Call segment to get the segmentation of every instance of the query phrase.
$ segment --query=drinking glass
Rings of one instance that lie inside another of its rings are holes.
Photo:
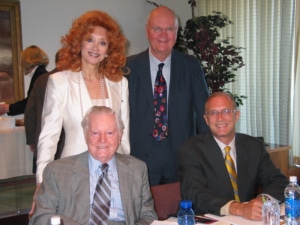
[[[280,207],[278,201],[274,200],[268,200],[263,203],[262,211],[263,225],[280,225]]]

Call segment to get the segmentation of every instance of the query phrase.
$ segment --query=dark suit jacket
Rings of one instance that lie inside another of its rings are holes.
[[[35,71],[31,79],[29,87],[27,94],[27,97],[22,100],[19,101],[12,104],[10,104],[9,109],[9,113],[6,113],[11,116],[12,116],[24,113],[27,102],[28,96],[30,96],[31,91],[35,82],[37,78],[43,74],[47,73],[47,71],[44,65],[40,65]]]
[[[220,214],[220,208],[226,204],[229,200],[234,200],[233,190],[221,150],[210,132],[193,137],[184,144],[180,146],[178,153],[179,163],[179,173],[181,184],[181,194],[183,199],[188,199],[193,201],[194,209],[196,213],[207,213]],[[285,200],[283,193],[288,182],[287,178],[275,167],[268,154],[262,141],[254,137],[243,134],[236,134],[235,141],[236,151],[237,181],[240,200],[242,202],[248,201],[256,197],[257,184],[260,185],[264,193],[268,194],[281,201]]]
[[[203,118],[205,102],[208,96],[208,92],[206,83],[203,72],[201,68],[199,60],[191,56],[183,54],[173,49],[171,57],[171,64],[168,105],[168,138],[170,149],[173,158],[168,158],[168,160],[173,160],[175,164],[174,173],[177,173],[177,164],[176,153],[178,146],[190,137],[195,135],[197,129],[200,132],[207,130],[207,126]],[[151,80],[149,56],[148,50],[136,55],[130,56],[127,61],[127,65],[131,72],[127,77],[129,82],[130,121],[130,132],[131,154],[143,160],[149,164],[155,164],[157,160],[149,161],[148,154],[155,154],[151,150],[151,145],[153,141],[152,133],[154,123],[153,92]],[[168,150],[159,153],[158,157],[169,152]]]
[[[60,215],[64,225],[85,225],[89,224],[90,212],[90,195],[88,157],[88,152],[86,152],[54,161],[48,164],[44,171],[44,179],[37,195],[36,208],[35,212],[29,224],[40,225],[49,224],[50,217],[56,214]],[[145,163],[129,155],[116,153],[116,163],[119,181],[119,186],[121,194],[122,204],[127,225],[141,224],[142,225],[150,224],[153,220],[158,219],[154,209],[154,205],[149,186],[147,170]],[[115,224],[113,221],[108,224]]]
[[[29,97],[28,98],[25,110],[24,117],[25,121],[26,144],[29,145],[34,144],[35,148],[37,150],[38,139],[41,131],[41,120],[43,107],[46,88],[49,75],[58,71],[56,70],[51,71],[51,72],[43,74],[36,79]],[[57,153],[55,158],[60,158],[61,153],[64,145],[64,132],[63,129],[57,147]],[[35,158],[37,153],[36,151],[34,152]]]

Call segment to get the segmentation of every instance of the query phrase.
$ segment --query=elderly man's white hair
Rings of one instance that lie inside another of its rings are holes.
[[[124,128],[124,125],[121,119],[119,114],[115,113],[116,112],[112,109],[108,107],[104,106],[92,106],[86,113],[81,123],[81,125],[85,133],[88,128],[90,117],[92,115],[97,114],[95,115],[106,114],[110,114],[114,116],[116,120],[117,126],[120,132],[122,133]]]

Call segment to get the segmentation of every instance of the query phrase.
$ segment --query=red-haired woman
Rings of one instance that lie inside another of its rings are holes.
[[[63,151],[61,157],[73,155],[86,151],[87,147],[81,126],[81,122],[87,110],[94,105],[103,105],[112,108],[116,113],[120,115],[125,127],[118,152],[128,154],[130,153],[129,134],[129,118],[128,85],[127,80],[124,76],[124,68],[126,61],[126,55],[125,50],[127,41],[119,26],[113,18],[106,13],[101,11],[88,11],[74,21],[70,30],[61,40],[62,46],[59,53],[59,61],[56,66],[59,72],[49,76],[43,109],[42,120],[42,129],[39,137],[36,180],[38,184],[42,182],[42,174],[45,167],[52,159],[53,161],[57,143],[62,127],[64,128],[66,137]]]

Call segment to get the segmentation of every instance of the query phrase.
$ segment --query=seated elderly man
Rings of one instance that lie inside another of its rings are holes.
[[[102,106],[93,106],[87,113],[82,122],[86,142],[89,150],[81,154],[51,162],[46,168],[44,172],[44,178],[40,189],[36,196],[36,210],[29,224],[49,224],[51,216],[58,215],[60,216],[64,225],[111,224],[125,224],[129,225],[138,224],[151,224],[153,220],[157,219],[152,198],[150,191],[147,170],[145,163],[131,156],[116,153],[121,140],[123,126],[122,122],[112,109]]]
[[[251,136],[235,132],[235,124],[237,123],[240,113],[236,108],[235,102],[231,95],[221,92],[215,92],[207,100],[205,106],[205,119],[210,131],[192,138],[180,147],[178,151],[179,166],[179,174],[181,182],[181,194],[184,199],[189,199],[193,201],[194,207],[196,213],[210,213],[220,215],[238,215],[253,220],[262,220],[262,196],[256,196],[256,188],[258,183],[262,188],[264,193],[269,195],[281,201],[284,200],[284,190],[289,181],[274,165],[261,140]]]

